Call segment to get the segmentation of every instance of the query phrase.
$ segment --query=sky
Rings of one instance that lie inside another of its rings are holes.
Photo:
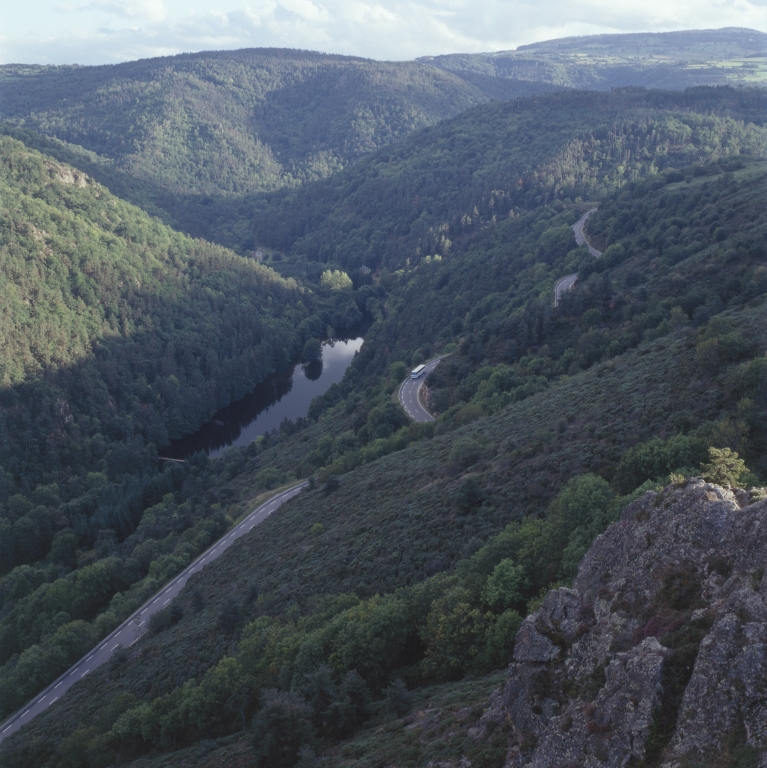
[[[0,63],[81,64],[105,64],[176,53],[254,47],[300,48],[386,60],[404,60],[445,53],[508,50],[526,43],[572,35],[734,27],[747,27],[767,32],[767,0],[645,0],[641,3],[607,0],[388,0],[173,0],[2,0],[0,7]]]

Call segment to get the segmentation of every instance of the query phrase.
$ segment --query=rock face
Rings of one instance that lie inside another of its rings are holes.
[[[490,707],[472,734],[479,738],[499,725],[509,730],[506,768],[657,766],[681,768],[710,765],[767,765],[767,500],[749,504],[748,493],[737,493],[694,479],[642,497],[625,508],[621,519],[595,541],[582,561],[572,589],[550,590],[538,611],[527,618],[518,632],[509,682],[492,697]],[[715,762],[728,754],[739,762]]]

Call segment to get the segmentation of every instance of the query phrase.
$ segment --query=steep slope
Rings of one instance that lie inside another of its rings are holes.
[[[84,148],[97,156],[80,158],[86,171],[132,202],[166,212],[169,221],[201,236],[199,216],[211,221],[205,206],[208,196],[234,195],[291,186],[327,176],[379,147],[492,98],[507,98],[541,92],[551,86],[497,80],[486,87],[427,64],[374,62],[370,60],[279,49],[252,49],[239,51],[187,54],[101,67],[1,67],[2,118],[18,125]],[[184,212],[190,204],[200,207],[195,215]]]
[[[594,369],[565,379],[488,417],[371,462],[322,488],[305,493],[231,548],[180,597],[177,624],[140,643],[125,661],[89,676],[44,715],[2,745],[4,765],[54,765],[60,754],[88,755],[104,766],[149,751],[139,765],[183,764],[184,756],[173,748],[217,736],[210,760],[253,760],[249,735],[237,737],[244,715],[234,705],[233,686],[246,681],[245,721],[256,711],[259,687],[302,685],[302,677],[327,662],[340,679],[347,669],[357,669],[377,694],[398,673],[413,685],[485,670],[508,660],[518,610],[554,580],[568,578],[590,540],[615,516],[615,495],[604,480],[586,474],[567,485],[567,479],[582,472],[615,470],[638,483],[697,460],[694,434],[675,438],[678,427],[667,419],[670,409],[701,415],[695,335],[682,327]],[[305,431],[224,459],[214,470],[229,492],[248,487],[268,466],[294,466],[291,452],[317,445],[321,422]],[[716,424],[739,410],[724,391],[736,380],[764,407],[764,358],[730,364],[713,380],[707,380],[706,416]],[[492,610],[483,602],[487,580],[511,556],[526,569],[507,616],[503,600]],[[729,319],[763,351],[766,331],[763,299],[729,313]],[[153,510],[151,526],[176,518],[188,502],[167,498]],[[149,525],[124,543],[124,557],[151,533]],[[541,521],[524,515],[543,509],[554,490],[564,488]],[[120,703],[100,716],[97,711],[103,696]],[[342,408],[327,417],[331,424],[344,417]],[[647,442],[626,454],[637,439]],[[456,635],[446,628],[463,627]]]
[[[509,730],[506,767],[577,763],[595,766],[654,765],[676,761],[703,766],[723,764],[722,760],[741,759],[740,764],[760,765],[767,755],[767,717],[764,706],[767,689],[767,606],[765,592],[767,502],[752,503],[745,491],[735,493],[697,479],[647,494],[624,509],[620,520],[595,541],[581,563],[573,586],[549,592],[539,610],[525,620],[517,636],[510,679],[482,719],[475,736],[481,739],[491,723]]]
[[[243,259],[219,247],[185,238],[115,197],[90,178],[9,138],[3,138],[0,171],[3,190],[2,228],[3,284],[1,381],[8,404],[3,427],[2,462],[14,474],[24,473],[30,483],[37,480],[38,465],[49,464],[44,445],[26,445],[24,468],[18,465],[18,424],[49,418],[49,447],[71,429],[80,429],[76,411],[90,414],[104,431],[122,433],[126,426],[110,425],[110,418],[124,419],[129,412],[134,423],[129,431],[162,445],[171,437],[189,432],[218,407],[231,401],[292,357],[309,331],[305,321],[311,314],[301,300],[312,306],[313,296],[252,260]],[[64,400],[50,413],[42,414],[49,407],[13,393],[17,387],[34,385],[59,388]],[[88,398],[72,400],[86,378],[93,377]],[[355,306],[353,320],[360,318]]]
[[[511,103],[496,103],[477,107],[379,152],[324,181],[289,192],[276,193],[255,212],[253,239],[309,260],[341,262],[349,270],[365,264],[372,269],[382,266],[390,271],[417,264],[429,256],[447,256],[454,242],[488,223],[512,217],[553,200],[593,199],[632,181],[652,176],[660,169],[707,162],[734,154],[765,155],[764,109],[765,91],[699,88],[681,94],[631,89],[607,94],[580,92],[554,94]]]
[[[154,544],[132,565],[110,558],[118,543],[136,529],[145,510],[181,487],[187,474],[160,471],[156,449],[196,428],[219,407],[244,394],[295,356],[307,338],[321,336],[332,321],[339,329],[362,318],[349,290],[317,295],[265,267],[212,244],[189,239],[114,196],[88,176],[4,136],[0,144],[0,377],[0,664],[6,673],[26,649],[35,648],[41,665],[13,695],[22,695],[56,677],[85,647],[107,631],[151,585],[140,585],[129,597],[127,592],[148,575],[151,563],[170,553],[179,541]],[[161,580],[228,525],[210,500],[202,498],[168,529],[154,528],[157,539],[188,533],[177,563],[156,564],[151,581]],[[102,611],[121,592],[116,610],[107,618]]]
[[[658,33],[610,34],[562,38],[520,46],[515,51],[503,51],[490,54],[455,54],[419,59],[462,75],[483,78],[511,78],[574,88],[605,89],[626,86],[651,87],[678,90],[697,85],[767,85],[767,34],[756,30],[737,28],[725,28],[714,30],[693,30]]]
[[[735,447],[758,473],[764,472],[766,406],[763,163],[744,156],[713,162],[701,131],[692,155],[708,162],[619,185],[602,203],[604,214],[590,222],[589,235],[606,253],[596,262],[574,244],[571,226],[585,204],[560,200],[500,219],[486,216],[447,252],[382,274],[379,282],[333,298],[304,293],[284,311],[331,312],[367,310],[376,320],[346,380],[313,407],[311,417],[212,463],[203,457],[127,483],[107,454],[94,474],[77,479],[65,504],[43,485],[7,500],[1,538],[42,529],[47,514],[67,526],[50,561],[16,569],[2,579],[0,704],[5,712],[20,704],[70,654],[78,656],[231,524],[260,492],[299,475],[316,474],[318,484],[235,545],[183,593],[153,634],[82,683],[0,748],[3,765],[112,764],[138,758],[145,764],[181,761],[180,747],[253,761],[253,736],[240,734],[253,716],[256,754],[261,751],[266,720],[294,706],[308,740],[314,728],[322,735],[314,746],[330,755],[367,717],[367,693],[382,703],[399,695],[386,692],[399,675],[413,688],[497,669],[511,660],[515,631],[543,588],[572,578],[589,543],[616,517],[625,497],[673,472],[695,473],[709,445]],[[428,381],[440,418],[435,425],[409,425],[392,395],[410,365],[450,349],[454,352]],[[762,131],[734,120],[722,150],[760,148]],[[578,268],[580,281],[558,309],[552,303],[555,278]],[[129,524],[111,534],[117,511],[129,513]]]

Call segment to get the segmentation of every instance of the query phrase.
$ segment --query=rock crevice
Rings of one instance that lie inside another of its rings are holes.
[[[767,500],[749,504],[749,496],[694,479],[647,494],[626,507],[619,521],[597,538],[581,562],[573,587],[550,591],[537,612],[527,617],[518,633],[507,685],[495,694],[473,735],[479,738],[502,723],[510,731],[506,768],[661,766],[672,768],[705,764],[730,749],[749,754],[754,765],[767,765]]]

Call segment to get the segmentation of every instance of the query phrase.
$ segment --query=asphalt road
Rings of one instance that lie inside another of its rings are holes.
[[[409,373],[407,379],[403,382],[399,390],[399,399],[400,403],[411,418],[417,422],[427,422],[434,421],[434,417],[424,408],[419,399],[419,391],[429,373],[439,364],[441,357],[426,364],[424,371],[420,377],[416,379],[411,379]]]
[[[561,278],[555,285],[555,297],[554,301],[555,307],[559,305],[562,295],[571,289],[577,280],[578,275],[575,273]]]
[[[578,246],[586,245],[591,255],[595,258],[601,256],[601,252],[598,251],[589,244],[583,231],[586,222],[591,214],[596,211],[596,207],[586,212],[572,227],[575,237]],[[554,292],[554,305],[557,307],[561,299],[562,295],[571,289],[577,280],[577,273],[562,277],[555,285]]]
[[[220,556],[235,540],[249,532],[253,527],[263,521],[282,504],[300,492],[307,482],[303,482],[283,492],[274,496],[252,512],[238,525],[221,538],[140,608],[111,634],[28,704],[0,726],[0,742],[12,734],[63,696],[73,685],[107,661],[120,646],[127,648],[133,645],[145,632],[151,615],[167,607],[187,583],[189,577]]]

